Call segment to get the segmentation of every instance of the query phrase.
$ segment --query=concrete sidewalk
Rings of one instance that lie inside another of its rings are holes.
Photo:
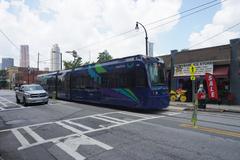
[[[198,109],[201,111],[211,111],[215,112],[213,111],[220,112],[233,112],[240,113],[240,105],[225,105],[211,104],[207,104],[206,107],[206,109]],[[192,110],[194,105],[193,104],[192,102],[170,102],[170,104],[169,109],[178,110]]]

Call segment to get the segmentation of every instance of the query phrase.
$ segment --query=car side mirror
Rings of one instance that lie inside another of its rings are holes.
[[[14,90],[17,91],[19,90],[19,87],[15,87]]]

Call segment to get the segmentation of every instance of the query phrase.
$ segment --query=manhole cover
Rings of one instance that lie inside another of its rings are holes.
[[[10,121],[7,121],[6,124],[17,124],[25,122],[25,120],[14,120]]]

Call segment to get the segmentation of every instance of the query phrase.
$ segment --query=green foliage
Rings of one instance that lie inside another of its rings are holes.
[[[106,49],[104,52],[99,53],[98,57],[97,60],[98,58],[97,63],[102,63],[107,61],[112,60],[112,57]]]
[[[63,61],[65,69],[71,69],[79,67],[82,65],[82,59],[83,58],[79,57],[73,61]]]

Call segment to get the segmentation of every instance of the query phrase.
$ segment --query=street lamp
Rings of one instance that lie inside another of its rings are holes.
[[[72,51],[66,51],[66,53],[68,53],[72,54],[72,55],[74,58],[74,65],[72,69],[75,69],[77,62],[78,64],[79,58],[80,58],[82,57],[78,57],[77,53],[78,52],[74,50]]]
[[[140,24],[143,28],[145,32],[146,48],[146,56],[148,56],[148,38],[146,28],[143,26],[144,25],[139,22],[136,22],[136,24],[135,29],[138,30],[139,28],[139,26]]]
[[[72,54],[73,58],[74,56],[74,60],[78,57],[77,53],[74,49],[73,51],[66,51],[66,53],[68,53]]]

